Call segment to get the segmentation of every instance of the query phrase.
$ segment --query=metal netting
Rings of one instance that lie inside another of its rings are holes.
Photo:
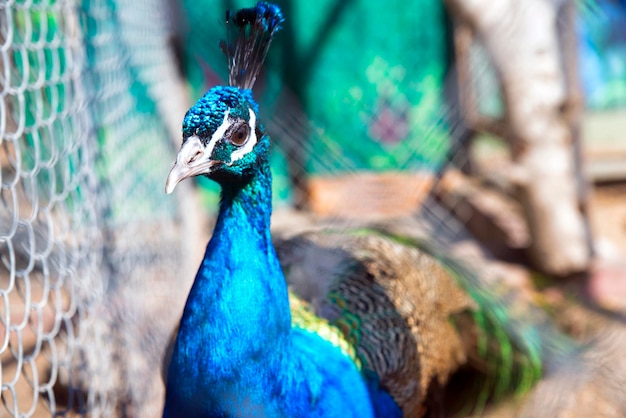
[[[165,199],[162,190],[174,149],[171,137],[187,107],[168,40],[170,31],[166,1],[134,2],[96,1],[4,2],[0,6],[0,145],[1,180],[0,201],[0,298],[1,416],[36,416],[86,414],[93,416],[110,416],[141,412],[141,416],[158,416],[161,405],[160,362],[193,274],[189,272],[194,234],[184,221],[194,218],[193,206],[184,197]],[[165,286],[165,279],[182,278],[176,287]],[[184,207],[186,217],[177,216]]]
[[[94,170],[96,146],[92,120],[87,108],[88,98],[82,80],[85,58],[79,14],[70,2],[56,2],[49,4],[23,4],[10,1],[0,5],[0,58],[1,74],[0,111],[0,153],[1,175],[0,204],[0,296],[2,300],[0,311],[0,337],[2,416],[38,416],[101,403],[101,398],[76,390],[84,381],[87,364],[81,359],[80,350],[82,330],[105,292],[106,279],[99,270],[102,262],[101,209],[98,205],[98,181]],[[101,354],[97,345],[91,353],[98,358]],[[66,396],[58,396],[59,387],[64,386]],[[92,337],[96,337],[97,330],[93,328]]]

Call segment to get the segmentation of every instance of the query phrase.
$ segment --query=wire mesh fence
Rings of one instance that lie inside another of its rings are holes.
[[[181,245],[177,201],[159,199],[173,149],[167,115],[179,119],[185,109],[184,94],[174,93],[179,90],[175,61],[165,39],[170,32],[166,5],[156,0],[135,3],[104,1],[78,3],[73,1],[31,2],[8,1],[0,4],[0,50],[1,84],[0,161],[2,170],[0,196],[0,279],[1,283],[0,334],[2,416],[41,416],[79,413],[105,417],[136,410],[155,415],[148,404],[159,397],[159,362],[177,314],[170,310],[182,304],[191,273],[181,275],[181,286],[173,290],[164,282],[185,270],[185,245]],[[151,321],[149,332],[140,327]]]
[[[107,278],[99,272],[102,261],[102,208],[98,206],[98,180],[94,170],[97,147],[92,120],[87,107],[88,99],[83,83],[85,57],[79,19],[74,7],[68,2],[34,6],[9,2],[1,6],[1,42],[2,90],[0,104],[2,110],[0,159],[2,172],[0,216],[0,242],[1,250],[0,279],[2,283],[2,340],[0,351],[2,362],[2,410],[10,416],[34,416],[44,412],[55,413],[73,405],[84,408],[101,403],[96,396],[78,397],[76,391],[63,401],[53,393],[60,383],[68,388],[81,387],[87,364],[81,360],[81,330],[104,294]],[[96,338],[99,331],[93,327],[92,336]],[[93,356],[100,356],[96,345]]]

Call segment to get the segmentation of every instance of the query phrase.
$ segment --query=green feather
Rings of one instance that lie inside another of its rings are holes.
[[[307,331],[315,333],[339,349],[352,360],[360,371],[362,367],[361,362],[357,355],[354,345],[350,343],[341,330],[335,326],[331,325],[328,321],[315,315],[307,302],[296,296],[293,292],[289,292],[289,296],[290,308],[292,316],[292,326],[300,328]]]

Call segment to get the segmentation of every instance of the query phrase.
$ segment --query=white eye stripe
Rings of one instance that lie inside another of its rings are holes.
[[[225,113],[224,118],[222,124],[218,128],[213,134],[207,145],[205,153],[207,156],[211,156],[214,148],[217,142],[223,137],[225,133],[232,124],[228,119],[229,113],[229,109]]]
[[[250,117],[249,121],[250,131],[250,136],[247,142],[240,148],[234,151],[231,155],[231,160],[230,164],[242,158],[252,150],[256,144],[258,140],[256,133],[256,116],[254,112],[249,108],[249,113]]]

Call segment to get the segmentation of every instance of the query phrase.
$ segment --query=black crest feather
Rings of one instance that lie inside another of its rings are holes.
[[[241,9],[234,13],[228,11],[226,15],[227,35],[226,41],[221,41],[220,46],[227,58],[229,69],[229,85],[247,90],[252,88],[264,62],[270,44],[276,32],[280,29],[284,19],[279,6],[264,2],[258,2],[255,7]]]

